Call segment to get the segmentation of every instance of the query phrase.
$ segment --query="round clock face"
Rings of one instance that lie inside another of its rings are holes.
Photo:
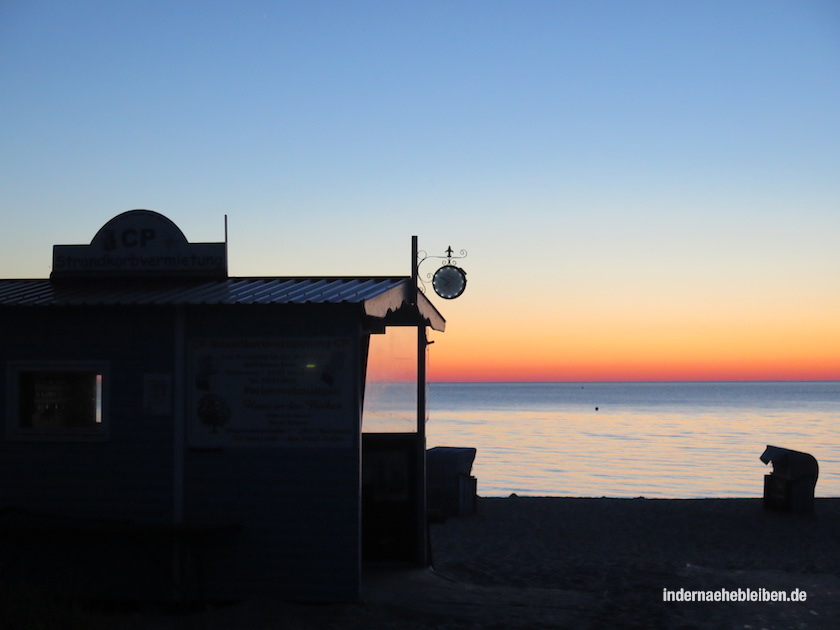
[[[437,270],[433,276],[432,280],[432,284],[435,291],[439,296],[445,299],[453,299],[458,297],[464,292],[466,285],[466,273],[461,269],[452,265],[444,265]]]

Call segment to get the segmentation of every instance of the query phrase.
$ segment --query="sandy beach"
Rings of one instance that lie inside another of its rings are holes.
[[[835,629],[840,622],[840,499],[817,499],[814,517],[764,511],[760,499],[651,500],[646,499],[532,498],[479,498],[478,513],[432,525],[433,568],[367,567],[362,602],[355,604],[310,605],[260,601],[246,602],[197,613],[174,615],[139,613],[101,619],[109,628],[255,630],[335,628],[440,629],[493,628],[643,628],[772,630],[810,628]],[[806,601],[747,601],[705,602],[663,601],[663,588],[672,591],[771,591],[805,591]]]

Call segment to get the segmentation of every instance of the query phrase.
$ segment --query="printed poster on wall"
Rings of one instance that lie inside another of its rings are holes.
[[[190,345],[189,408],[189,445],[200,447],[241,446],[308,447],[351,447],[354,442],[358,412],[353,409],[353,369],[350,340],[345,338],[213,338],[193,340]]]

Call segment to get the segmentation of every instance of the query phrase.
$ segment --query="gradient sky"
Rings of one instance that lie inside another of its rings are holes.
[[[467,293],[453,302],[433,298],[449,323],[431,350],[431,377],[438,380],[840,379],[840,5],[835,1],[483,2],[149,1],[144,2],[0,0],[0,276],[47,277],[53,243],[86,244],[110,217],[132,208],[149,208],[171,217],[191,241],[221,241],[228,214],[231,275],[408,275],[411,234],[430,255],[466,248]]]

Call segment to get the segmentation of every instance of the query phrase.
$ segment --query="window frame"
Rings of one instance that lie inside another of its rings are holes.
[[[104,361],[16,361],[7,363],[6,385],[7,389],[7,408],[5,434],[8,439],[26,441],[103,441],[109,438],[110,411],[109,406],[110,374],[108,362]],[[94,426],[70,427],[22,427],[20,420],[22,409],[22,378],[24,374],[38,372],[47,373],[52,372],[56,373],[93,372],[101,377],[101,383],[98,410],[101,421]]]

